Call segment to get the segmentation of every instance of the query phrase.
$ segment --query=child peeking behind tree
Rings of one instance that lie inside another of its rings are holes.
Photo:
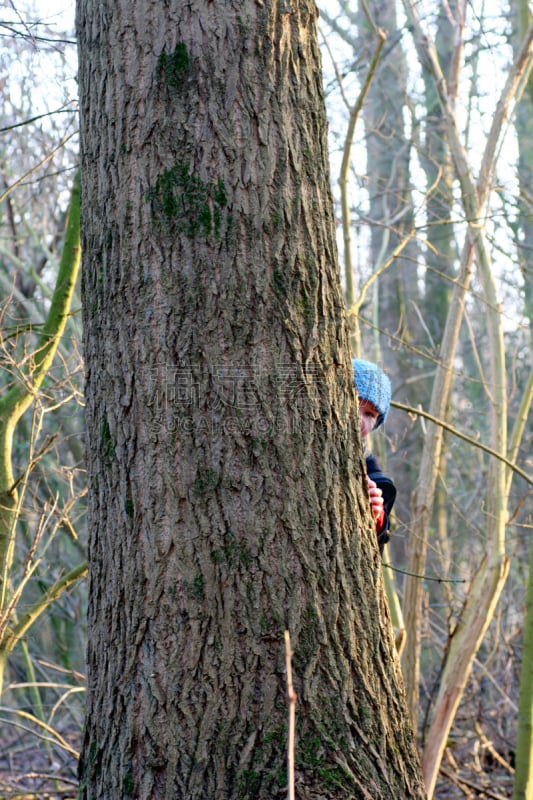
[[[365,360],[357,359],[352,359],[354,371],[354,378],[359,400],[360,431],[363,438],[379,427],[385,420],[389,411],[391,395],[391,387],[390,380],[376,364]],[[384,546],[390,539],[389,530],[389,518],[396,496],[396,488],[391,479],[384,475],[376,458],[369,452],[365,450],[365,455],[368,485],[371,507],[375,522],[379,548],[382,554]]]

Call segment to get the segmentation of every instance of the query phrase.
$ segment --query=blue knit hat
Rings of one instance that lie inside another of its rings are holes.
[[[376,428],[380,426],[386,419],[390,407],[391,393],[391,384],[388,377],[377,364],[361,359],[352,359],[354,374],[354,379],[358,395],[360,399],[369,401],[373,404],[379,413],[376,424]]]

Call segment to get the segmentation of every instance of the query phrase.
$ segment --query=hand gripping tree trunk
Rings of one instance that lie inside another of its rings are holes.
[[[284,666],[284,629],[291,631],[297,708],[296,773],[300,798],[420,798],[424,795],[381,585],[379,564],[366,495],[338,273],[327,164],[325,119],[313,2],[274,3],[269,0],[166,1],[86,0],[78,3],[82,145],[83,273],[90,508],[90,586],[87,719],[81,766],[81,798],[210,800],[286,796],[286,684]]]

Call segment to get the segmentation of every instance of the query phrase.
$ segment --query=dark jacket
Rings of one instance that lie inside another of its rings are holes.
[[[381,528],[377,533],[379,548],[382,554],[384,546],[390,539],[389,530],[390,526],[390,522],[389,518],[396,498],[396,488],[392,480],[382,473],[378,460],[370,453],[365,456],[367,472],[369,478],[374,481],[382,491],[385,513],[385,519]]]

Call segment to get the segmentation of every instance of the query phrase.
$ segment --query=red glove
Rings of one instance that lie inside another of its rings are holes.
[[[383,527],[386,518],[383,499],[381,490],[374,481],[367,477],[368,487],[372,513],[374,517],[377,532],[379,533]]]

